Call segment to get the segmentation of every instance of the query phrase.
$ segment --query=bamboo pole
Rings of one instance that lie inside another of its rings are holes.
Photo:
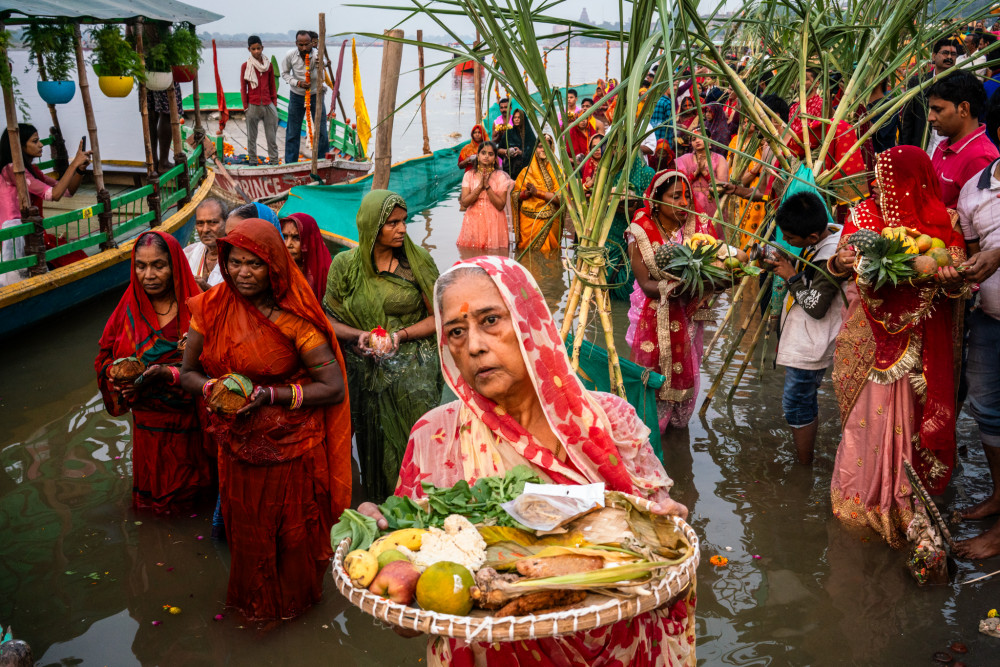
[[[162,212],[160,196],[159,177],[153,159],[151,133],[149,123],[148,104],[145,81],[140,81],[138,92],[147,176],[147,183],[153,184],[153,191],[147,198],[148,209],[154,213],[154,218],[151,222],[150,227],[158,226],[162,220]],[[138,17],[136,21],[136,49],[144,68],[144,17]]]
[[[314,131],[312,145],[311,174],[318,179],[319,142],[321,133],[322,111],[324,103],[325,87],[324,66],[326,53],[325,44],[326,32],[325,13],[321,12],[318,19],[319,23],[319,36],[316,60],[319,72],[316,94],[314,98]]]
[[[175,165],[183,164],[184,168],[177,177],[178,187],[184,190],[184,195],[178,200],[178,207],[182,207],[190,201],[191,197],[190,177],[188,168],[186,155],[184,151],[181,137],[179,113],[177,107],[178,103],[175,86],[173,83],[167,90],[167,97],[170,115],[174,160]]]
[[[475,107],[476,123],[482,122],[482,69],[478,60],[474,60],[474,78],[475,100]],[[478,28],[476,34],[475,46],[477,50],[480,42],[480,34]]]
[[[422,153],[427,155],[432,153],[429,142],[429,137],[426,104],[426,98],[424,68],[424,54],[422,42],[423,34],[423,30],[417,30],[416,34],[418,43],[418,66],[419,86],[421,91],[420,96],[420,108],[423,138]]]
[[[138,90],[140,113],[142,121],[142,128],[147,178],[151,179],[155,173],[155,168],[152,151],[152,143],[149,120],[147,97],[147,90],[145,82],[140,80]],[[141,16],[136,19],[135,28],[136,43],[135,49],[144,68],[145,67],[144,50],[144,20]]]
[[[746,275],[737,288],[730,303],[728,308],[709,343],[705,346],[703,354],[703,359],[707,358],[717,342],[725,328],[728,324],[734,312],[736,304],[740,301],[743,292],[746,287],[753,278],[752,276]]]
[[[383,55],[380,81],[381,85],[379,98],[378,117],[372,189],[386,189],[389,184],[391,161],[392,132],[399,73],[402,55],[402,44],[397,41],[384,40],[383,45]],[[402,29],[385,30],[385,35],[401,40],[405,34]]]
[[[194,131],[195,147],[202,145],[206,135],[206,131],[202,122],[202,116],[200,106],[200,93],[199,82],[200,68],[196,67],[192,83],[192,92],[194,111],[194,120],[195,126]],[[199,157],[199,166],[204,169],[206,161],[206,151],[203,149]],[[196,35],[196,28],[192,25],[190,29]]]
[[[90,94],[90,89],[86,65],[84,58],[81,32],[79,24],[74,24],[74,36],[78,75],[81,97],[83,103],[92,156],[92,166],[97,202],[103,205],[103,212],[98,215],[100,230],[106,234],[106,241],[99,245],[102,250],[116,247],[111,209],[111,198],[105,187],[95,115]]]

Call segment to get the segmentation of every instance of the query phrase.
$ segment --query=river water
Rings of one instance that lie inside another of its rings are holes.
[[[424,661],[424,641],[402,639],[346,602],[327,576],[323,602],[300,618],[262,635],[241,625],[224,610],[228,549],[209,538],[211,506],[179,518],[159,518],[130,510],[130,419],[110,417],[103,409],[92,373],[97,341],[117,296],[94,300],[4,341],[0,358],[0,623],[31,643],[39,665],[418,665]],[[780,410],[782,370],[759,372],[755,361],[729,406],[724,400],[733,376],[731,372],[703,419],[696,415],[688,429],[669,432],[664,441],[665,467],[675,481],[674,496],[691,508],[691,522],[703,542],[698,585],[698,657],[702,665],[923,665],[955,640],[969,645],[966,664],[995,664],[995,642],[976,631],[978,620],[998,603],[996,582],[919,589],[903,569],[904,555],[889,549],[876,537],[848,532],[830,515],[829,484],[840,427],[829,381],[823,387],[816,463],[810,469],[797,465]],[[454,193],[410,220],[409,235],[429,249],[441,268],[460,258],[455,244],[461,220]],[[951,489],[940,502],[945,511],[987,492],[988,478],[974,423],[964,414],[959,422],[959,443],[968,447]],[[462,94],[462,116],[457,111],[461,87],[449,75],[432,95],[432,132],[443,145],[449,129],[471,125],[471,98]],[[526,258],[553,310],[562,309],[569,280],[557,259]],[[603,75],[604,50],[579,48],[580,82]],[[419,152],[420,122],[400,134],[400,158]],[[726,346],[720,343],[705,362],[702,373],[702,394],[719,368]],[[956,583],[994,569],[994,562],[957,563]],[[625,306],[615,303],[616,337],[624,350]],[[714,569],[707,560],[716,553],[730,558],[727,568]],[[968,537],[978,528],[958,529],[956,537]],[[377,87],[372,83],[368,101],[374,108]],[[163,606],[181,607],[178,615],[168,615]]]

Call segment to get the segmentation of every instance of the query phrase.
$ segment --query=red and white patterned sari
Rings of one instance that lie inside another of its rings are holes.
[[[630,243],[636,244],[651,278],[657,280],[660,293],[658,300],[648,297],[636,281],[632,294],[626,342],[631,346],[631,361],[657,370],[667,378],[657,395],[658,420],[662,432],[669,426],[684,428],[693,413],[700,384],[699,370],[703,352],[703,322],[713,317],[704,307],[704,300],[696,301],[674,294],[681,283],[676,277],[659,269],[654,258],[654,251],[666,242],[679,244],[699,233],[717,237],[715,226],[711,220],[699,214],[695,205],[695,214],[689,216],[685,225],[674,232],[670,238],[665,238],[648,203],[635,214],[626,234]],[[645,194],[647,202],[651,202],[655,190],[666,179],[676,177],[691,185],[686,176],[678,171],[662,171],[655,176]]]
[[[530,465],[543,479],[565,484],[604,482],[609,488],[660,501],[666,500],[672,483],[648,442],[648,430],[628,403],[613,395],[586,390],[571,367],[558,332],[543,297],[530,273],[512,259],[492,256],[473,258],[450,269],[477,267],[485,270],[500,292],[518,330],[519,346],[548,423],[566,451],[567,459],[563,463],[495,403],[473,390],[461,375],[445,342],[439,301],[434,301],[443,376],[459,400],[430,411],[413,426],[395,494],[420,497],[422,481],[445,487],[464,479],[471,483],[483,476],[501,475],[516,465]],[[671,605],[633,619],[578,634],[529,641],[473,644],[448,638],[432,638],[428,647],[428,664],[470,667],[483,665],[513,667],[521,665],[664,666],[695,665],[694,590]]]

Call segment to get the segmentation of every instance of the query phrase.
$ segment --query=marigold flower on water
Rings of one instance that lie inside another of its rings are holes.
[[[715,555],[710,558],[710,562],[713,566],[720,567],[725,567],[728,563],[728,558],[719,555]]]
[[[992,609],[988,611],[987,617],[992,618],[998,617],[998,613],[997,609]]]

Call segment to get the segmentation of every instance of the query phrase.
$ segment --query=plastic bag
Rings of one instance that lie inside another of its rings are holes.
[[[604,506],[605,483],[585,485],[560,485],[527,483],[522,494],[513,500],[503,504],[503,509],[521,524],[533,530],[544,532],[555,530],[570,521],[590,511]]]

